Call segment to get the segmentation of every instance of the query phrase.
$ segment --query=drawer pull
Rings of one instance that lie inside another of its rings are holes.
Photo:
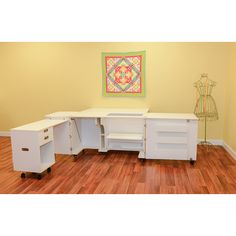
[[[23,148],[20,150],[25,151],[29,151],[29,148]]]
[[[49,131],[47,130],[49,129],[46,129],[45,128],[44,133]]]
[[[44,139],[45,140],[49,138],[49,136],[45,136]]]

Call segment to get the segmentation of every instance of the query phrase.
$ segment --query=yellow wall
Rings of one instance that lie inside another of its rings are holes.
[[[226,85],[226,104],[225,121],[224,136],[224,140],[229,146],[235,150],[236,150],[236,43],[231,43],[229,47],[229,59],[230,57],[229,64],[229,74],[228,79]]]
[[[0,115],[1,119],[0,126],[1,131],[8,130],[13,127],[40,119],[46,114],[62,110],[79,110],[90,107],[149,107],[152,112],[193,112],[196,97],[193,83],[200,78],[200,73],[207,72],[212,79],[218,83],[212,92],[217,104],[220,120],[209,124],[208,138],[222,139],[224,126],[225,84],[225,79],[228,72],[228,51],[226,43],[0,43]],[[146,50],[146,98],[124,98],[102,97],[101,70],[101,52],[120,52]],[[202,123],[200,123],[200,138],[202,135]]]

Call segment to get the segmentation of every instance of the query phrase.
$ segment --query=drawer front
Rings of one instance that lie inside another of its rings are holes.
[[[188,132],[188,128],[189,126],[187,121],[185,120],[148,120],[147,123],[147,128],[149,132],[158,132],[175,133],[186,133]]]
[[[51,127],[46,129],[45,129],[41,131],[40,130],[39,137],[39,144],[40,146],[45,144],[53,140],[53,128]]]
[[[159,143],[154,141],[149,143],[148,142],[146,149],[146,155],[147,159],[161,159],[180,160],[187,160],[189,159],[188,154],[188,146],[185,144],[175,144]]]
[[[165,144],[188,144],[189,140],[189,135],[188,137],[189,129],[189,125],[186,120],[170,121],[171,120],[167,121],[152,120],[148,121],[147,120],[147,124],[146,137],[148,142],[150,142],[155,141],[156,143]]]

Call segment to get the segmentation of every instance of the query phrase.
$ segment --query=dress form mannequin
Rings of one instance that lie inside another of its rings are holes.
[[[200,143],[203,144],[210,144],[206,139],[206,131],[207,121],[218,120],[218,114],[216,104],[211,94],[212,92],[213,87],[216,86],[216,82],[215,82],[210,79],[209,79],[207,74],[202,74],[200,79],[196,82],[194,83],[194,87],[196,87],[198,95],[198,96],[195,107],[194,112],[197,117],[204,120],[205,122],[205,130],[204,141]]]

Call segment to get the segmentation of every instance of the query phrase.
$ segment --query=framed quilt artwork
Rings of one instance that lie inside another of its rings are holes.
[[[102,57],[103,95],[106,96],[145,96],[145,50],[140,52],[116,53],[102,53]]]

